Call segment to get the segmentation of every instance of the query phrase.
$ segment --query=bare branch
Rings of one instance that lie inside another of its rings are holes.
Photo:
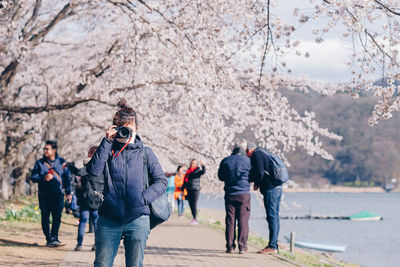
[[[28,41],[32,42],[32,43],[36,44],[40,38],[44,37],[57,23],[61,21],[67,17],[72,14],[72,8],[70,4],[71,3],[67,3],[63,8],[51,21],[46,27],[37,33],[36,33],[32,35],[31,36]]]
[[[172,81],[159,81],[144,83],[142,83],[126,87],[116,88],[115,88],[108,94],[110,95],[114,94],[118,92],[123,92],[129,90],[133,90],[144,87],[148,84],[163,85],[169,85],[173,84],[183,86],[187,86],[187,83],[183,82],[178,82],[174,81],[170,80]]]
[[[395,15],[400,16],[400,12],[395,11],[394,9],[387,6],[381,2],[377,0],[373,1],[375,2],[379,5],[384,9],[389,12]]]
[[[107,105],[113,106],[105,101],[97,99],[91,98],[87,99],[80,99],[68,102],[58,104],[54,104],[43,106],[26,106],[24,107],[8,105],[0,105],[0,111],[5,111],[11,113],[33,114],[34,114],[56,110],[64,110],[73,108],[78,105],[81,104],[91,102],[95,102]]]

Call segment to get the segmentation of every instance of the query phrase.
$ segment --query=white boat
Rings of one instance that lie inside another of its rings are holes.
[[[310,249],[325,251],[336,252],[344,252],[346,249],[347,245],[335,244],[329,244],[316,242],[308,241],[295,240],[295,246],[298,247]]]

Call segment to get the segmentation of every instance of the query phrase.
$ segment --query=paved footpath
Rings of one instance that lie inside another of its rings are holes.
[[[274,256],[257,254],[255,248],[249,246],[249,253],[241,255],[237,253],[233,254],[225,254],[225,240],[224,235],[221,231],[202,225],[190,226],[188,218],[177,218],[174,214],[167,222],[151,231],[145,252],[144,266],[149,267],[169,266],[178,267],[200,267],[209,266],[226,267],[243,266],[248,267],[265,266],[276,267],[293,265]],[[84,251],[70,251],[58,267],[73,267],[93,266],[94,254],[90,249],[93,242],[93,234],[86,234],[84,240]],[[119,267],[124,266],[124,250],[122,244],[119,249],[118,254],[114,262],[114,266]]]

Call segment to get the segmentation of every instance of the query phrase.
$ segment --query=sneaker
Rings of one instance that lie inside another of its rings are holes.
[[[46,247],[52,247],[50,248],[56,247],[55,243],[53,242],[55,241],[48,241],[47,240]]]
[[[92,246],[91,250],[94,251],[96,250],[96,246],[94,244],[93,247]]]
[[[248,250],[246,249],[242,249],[244,250],[239,250],[239,254],[247,254],[248,252]]]
[[[62,241],[56,240],[51,243],[53,243],[55,247],[65,246],[67,244],[65,243],[60,242]]]
[[[191,220],[190,225],[198,225],[198,221],[196,219],[192,219],[192,222]]]
[[[257,253],[262,254],[276,254],[279,252],[275,249],[270,247],[267,247],[263,249],[257,252]]]
[[[78,251],[82,251],[83,249],[82,245],[76,245],[75,249],[73,250]]]

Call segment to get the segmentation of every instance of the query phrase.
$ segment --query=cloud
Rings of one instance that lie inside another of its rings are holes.
[[[329,39],[319,44],[312,41],[304,40],[300,40],[300,45],[295,48],[303,54],[301,56],[297,56],[293,53],[285,57],[285,60],[288,66],[292,71],[293,75],[305,74],[310,78],[322,81],[331,82],[345,82],[349,81],[351,77],[348,66],[345,64],[350,58],[352,51],[351,45],[345,43],[339,39]],[[305,53],[309,53],[310,57],[305,57]]]

